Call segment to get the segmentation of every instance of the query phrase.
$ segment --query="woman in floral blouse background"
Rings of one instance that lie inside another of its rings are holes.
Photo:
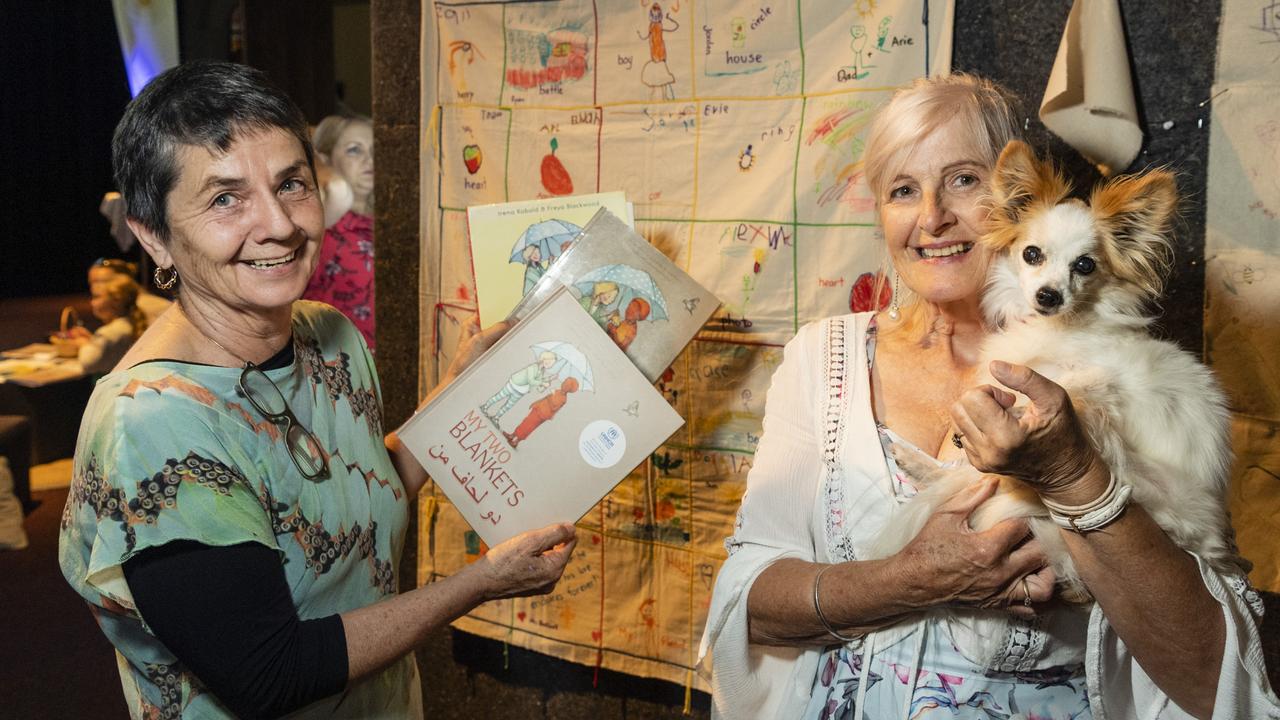
[[[373,134],[370,119],[357,116],[328,116],[317,125],[313,139],[318,158],[329,168],[329,179],[322,179],[326,229],[316,268],[303,297],[335,306],[356,325],[371,351],[375,349],[375,300],[373,226]]]

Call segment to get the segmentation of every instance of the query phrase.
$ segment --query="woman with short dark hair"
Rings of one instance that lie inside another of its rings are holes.
[[[112,144],[117,181],[128,203],[128,223],[154,261],[158,286],[175,289],[177,301],[96,386],[83,420],[59,545],[63,575],[86,600],[118,653],[122,683],[133,717],[268,717],[297,712],[297,717],[403,718],[421,716],[419,680],[411,652],[428,634],[490,599],[548,592],[558,580],[575,544],[572,524],[553,525],[504,542],[454,576],[397,596],[397,572],[410,506],[427,475],[393,434],[383,436],[379,383],[370,353],[352,323],[328,305],[298,301],[314,268],[323,222],[306,126],[298,109],[258,71],[229,63],[195,62],[160,75],[129,105]],[[499,328],[468,336],[442,387],[502,333]]]

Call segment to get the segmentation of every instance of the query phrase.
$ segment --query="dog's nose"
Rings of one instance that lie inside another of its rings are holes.
[[[1036,292],[1036,302],[1042,307],[1047,309],[1059,307],[1063,301],[1062,295],[1059,291],[1047,287],[1043,287]]]

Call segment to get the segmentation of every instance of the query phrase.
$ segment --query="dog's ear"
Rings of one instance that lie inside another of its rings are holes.
[[[991,211],[990,220],[992,232],[987,241],[997,249],[1001,249],[1016,240],[1014,228],[1034,206],[1050,207],[1057,204],[1070,193],[1071,187],[1051,162],[1038,159],[1030,146],[1023,142],[1014,139],[1003,149],[993,172],[991,184]]]
[[[1102,231],[1103,246],[1109,264],[1117,275],[1136,284],[1153,299],[1159,295],[1172,260],[1172,247],[1168,235],[1177,212],[1178,198],[1174,174],[1159,168],[1141,175],[1119,177],[1094,190],[1090,199],[1090,206]]]

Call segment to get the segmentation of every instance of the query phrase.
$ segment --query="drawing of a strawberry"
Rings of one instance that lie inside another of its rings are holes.
[[[541,163],[541,181],[544,188],[552,195],[569,195],[573,193],[573,186],[572,179],[562,163],[555,155],[558,145],[557,139],[553,137],[550,142],[551,152],[543,157]]]

